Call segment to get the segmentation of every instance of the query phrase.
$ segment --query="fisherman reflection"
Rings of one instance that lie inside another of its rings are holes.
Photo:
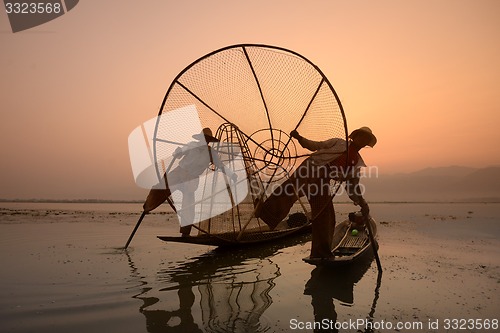
[[[147,297],[141,297],[137,296],[138,299],[142,299],[144,303],[139,310],[146,318],[146,328],[149,333],[186,332],[203,332],[194,321],[191,309],[195,300],[195,296],[190,285],[179,286],[177,294],[179,299],[179,309],[173,311],[159,310],[149,310],[148,308],[159,301],[159,298]]]
[[[310,240],[309,236],[305,235],[288,239],[268,245],[225,251],[218,249],[183,263],[175,267],[166,268],[158,273],[157,279],[164,287],[153,297],[147,295],[153,292],[151,288],[143,288],[143,292],[133,297],[143,301],[140,311],[146,318],[148,333],[167,332],[269,332],[269,323],[265,321],[264,313],[272,304],[271,292],[276,284],[275,279],[281,275],[278,265],[272,262],[271,258],[279,250],[286,247],[302,244]],[[173,292],[177,293],[179,308],[173,311],[157,310],[163,302],[168,302],[169,307],[173,302],[171,296]],[[198,315],[202,318],[194,318],[192,314]],[[194,304],[198,297],[200,304]]]
[[[342,267],[337,267],[317,266],[311,273],[311,277],[305,286],[304,294],[312,297],[311,303],[313,307],[314,319],[316,326],[313,332],[340,332],[335,326],[337,319],[337,313],[335,309],[334,299],[346,304],[354,304],[354,285],[359,282],[370,266],[372,260],[367,260],[358,264]],[[325,322],[324,326],[320,325]]]
[[[205,171],[212,164],[229,176],[233,182],[237,182],[237,174],[224,166],[218,155],[209,145],[212,142],[220,142],[214,137],[210,128],[204,128],[201,133],[191,136],[197,141],[192,141],[182,147],[178,147],[174,152],[173,157],[180,160],[177,167],[171,171],[167,170],[168,174],[165,175],[159,185],[151,189],[143,206],[144,212],[148,213],[163,203],[176,189],[182,193],[182,200],[181,205],[182,209],[177,212],[179,216],[181,225],[180,232],[183,236],[189,236],[193,224],[195,219],[195,194],[199,184],[199,178]]]

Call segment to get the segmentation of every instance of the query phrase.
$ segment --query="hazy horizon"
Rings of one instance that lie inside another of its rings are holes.
[[[205,2],[151,1],[139,8],[136,2],[81,1],[68,13],[50,22],[19,33],[12,33],[5,13],[0,14],[1,67],[2,71],[0,109],[0,147],[2,154],[0,173],[0,198],[89,199],[138,200],[148,192],[135,186],[128,155],[127,138],[133,129],[157,114],[167,88],[178,73],[193,61],[210,52],[225,46],[243,43],[256,43],[280,46],[300,53],[319,67],[329,79],[339,96],[345,110],[349,130],[368,125],[379,139],[375,148],[361,151],[366,164],[377,167],[380,175],[412,172],[424,169],[456,165],[477,168],[500,165],[497,145],[500,141],[500,97],[498,91],[500,72],[500,2],[493,0],[447,0],[431,2],[385,0],[374,2],[306,1]]]
[[[417,202],[441,202],[445,203],[454,202],[500,202],[500,178],[495,176],[500,176],[500,165],[478,168],[454,165],[446,167],[430,167],[410,172],[401,173],[379,174],[373,169],[362,175],[361,182],[364,187],[365,195],[370,202],[378,203]],[[148,190],[137,186],[133,182],[126,194],[122,193],[121,196],[67,197],[0,197],[0,202],[39,202],[79,202],[83,203],[116,202],[143,202],[147,196]],[[463,182],[468,179],[478,171],[486,171],[493,168],[495,172],[494,179],[482,177],[471,179],[478,182],[473,186],[469,185],[458,191],[454,182]],[[335,201],[351,203],[350,199],[341,190],[337,194]],[[443,189],[443,184],[449,187]],[[434,182],[429,185],[429,181]]]

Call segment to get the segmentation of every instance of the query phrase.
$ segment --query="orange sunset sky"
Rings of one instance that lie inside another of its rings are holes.
[[[299,52],[321,68],[333,85],[343,104],[350,130],[363,126],[370,126],[379,139],[375,148],[362,151],[365,161],[378,167],[380,174],[415,171],[423,168],[456,165],[482,167],[500,164],[500,0],[472,0],[415,1],[385,0],[375,1],[299,0],[247,1],[83,0],[70,12],[46,24],[18,33],[12,33],[6,13],[0,13],[0,92],[0,198],[97,199],[142,199],[148,192],[135,186],[128,156],[127,137],[134,128],[157,114],[166,90],[176,75],[188,64],[207,53],[228,45],[243,43],[256,43],[280,46]]]

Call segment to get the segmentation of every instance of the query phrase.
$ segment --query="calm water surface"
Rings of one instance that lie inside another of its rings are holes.
[[[127,251],[121,250],[138,217],[137,204],[3,204],[0,225],[0,279],[0,332],[267,332],[312,331],[312,329],[299,329],[315,321],[334,322],[395,318],[393,296],[386,278],[380,278],[374,262],[367,260],[356,266],[341,270],[321,269],[303,263],[301,258],[307,256],[310,246],[310,236],[302,236],[284,241],[241,249],[220,250],[212,247],[160,242],[155,236],[162,234],[175,234],[178,226],[164,223],[165,213],[148,216]],[[407,214],[418,217],[451,216],[441,208],[426,207],[424,213],[419,205],[406,207]],[[381,205],[376,208],[387,220],[393,219],[394,207]],[[338,213],[341,218],[354,208],[350,205],[340,206]],[[480,206],[458,207],[465,215],[478,210]],[[399,313],[399,319],[411,319],[412,308]]]

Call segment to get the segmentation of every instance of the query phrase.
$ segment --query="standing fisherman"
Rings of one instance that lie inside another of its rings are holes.
[[[178,190],[182,192],[182,209],[178,212],[181,224],[180,233],[184,236],[189,236],[195,216],[195,193],[199,184],[199,177],[209,166],[211,162],[218,168],[230,176],[233,182],[237,182],[237,175],[228,168],[225,168],[218,155],[209,145],[210,142],[220,142],[214,137],[210,128],[204,128],[201,133],[193,135],[195,140],[182,147],[177,147],[173,154],[174,158],[180,158],[178,166],[164,175],[162,181],[158,185],[151,189],[143,206],[144,212],[147,213],[161,205],[174,191]],[[204,141],[206,144],[199,144]]]

